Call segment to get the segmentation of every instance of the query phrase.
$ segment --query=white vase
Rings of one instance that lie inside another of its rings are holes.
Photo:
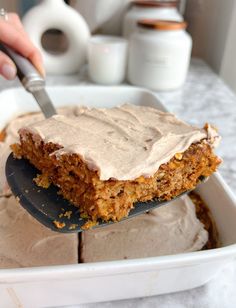
[[[71,74],[79,71],[80,67],[84,64],[86,60],[87,46],[88,40],[90,37],[90,32],[87,23],[81,15],[72,8],[65,4],[64,0],[45,0],[27,12],[23,19],[24,26],[35,46],[41,51],[44,61],[46,72],[50,74]],[[44,49],[41,42],[42,36],[48,29],[57,29],[63,32],[67,38],[68,42],[68,48],[64,53],[58,54],[51,54]]]

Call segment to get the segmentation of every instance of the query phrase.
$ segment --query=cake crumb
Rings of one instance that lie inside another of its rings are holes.
[[[10,147],[13,152],[14,158],[16,158],[21,159],[22,157],[22,150],[20,144],[14,143],[16,144],[12,144]]]
[[[88,220],[81,228],[82,230],[86,230],[90,229],[95,226],[98,225],[98,222],[90,220]]]
[[[78,226],[78,224],[71,224],[69,228],[69,230],[73,230],[77,228]]]
[[[63,229],[61,228],[65,227],[65,223],[64,222],[60,222],[55,220],[53,222],[55,226],[59,229]]]
[[[72,211],[66,211],[63,216],[68,218],[69,220],[71,217]]]
[[[88,219],[89,217],[87,214],[83,213],[81,213],[80,216],[82,219]]]
[[[0,131],[0,142],[3,142],[5,140],[6,136],[6,131],[4,130],[2,131]]]
[[[176,152],[175,157],[177,160],[182,160],[183,156],[183,154],[181,153],[177,153]]]
[[[37,186],[43,187],[41,188],[47,188],[45,189],[49,188],[49,187],[51,183],[47,175],[39,174],[35,177],[37,178],[34,178],[34,182],[38,185]]]

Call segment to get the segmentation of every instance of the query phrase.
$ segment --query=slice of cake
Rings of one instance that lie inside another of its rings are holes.
[[[137,201],[143,202],[157,198],[168,200],[187,190],[192,189],[196,186],[201,176],[208,176],[215,171],[220,162],[213,152],[213,147],[219,142],[219,137],[214,128],[208,125],[201,129],[188,125],[176,118],[173,114],[165,113],[153,108],[126,104],[120,107],[105,109],[87,108],[83,107],[78,108],[76,116],[69,116],[57,115],[45,120],[27,126],[19,130],[20,144],[12,146],[16,158],[26,158],[43,174],[37,181],[46,186],[50,182],[58,186],[62,195],[80,209],[80,214],[95,222],[100,218],[106,221],[110,220],[117,221],[126,216]]]
[[[78,239],[77,234],[61,234],[50,230],[41,224],[25,211],[18,203],[14,197],[7,198],[0,198],[0,227],[1,231],[0,246],[0,268],[12,268],[27,267],[42,266],[57,265],[74,264],[78,263]]]
[[[218,245],[218,238],[216,229],[211,217],[208,209],[199,196],[194,193],[191,197],[193,201],[187,196],[182,197],[165,206],[122,222],[105,227],[86,231],[81,233],[80,248],[80,261],[85,263],[94,262],[151,257],[189,252],[210,248],[216,248]]]

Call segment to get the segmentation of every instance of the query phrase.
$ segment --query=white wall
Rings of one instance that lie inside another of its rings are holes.
[[[236,92],[236,40],[236,0],[234,3],[234,7],[229,30],[227,38],[226,46],[220,70],[220,74],[225,81],[229,84],[232,89]]]
[[[19,1],[15,0],[0,0],[0,8],[4,8],[6,10],[10,12],[12,11],[17,12],[18,10],[18,5]]]
[[[232,88],[236,93],[236,61],[234,61],[234,56],[236,53],[236,34],[234,33],[236,29],[236,0],[187,0],[186,12],[185,17],[189,24],[189,31],[193,38],[193,56],[197,56],[203,58]]]

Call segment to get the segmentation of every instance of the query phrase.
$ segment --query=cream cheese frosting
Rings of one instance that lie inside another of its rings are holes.
[[[86,163],[90,169],[98,170],[101,180],[115,179],[120,180],[132,180],[140,176],[148,177],[153,175],[158,169],[160,165],[167,162],[177,153],[186,151],[190,145],[203,139],[208,139],[208,134],[207,130],[194,127],[178,119],[172,113],[166,113],[150,107],[138,106],[127,104],[118,107],[102,109],[81,107],[77,109],[76,116],[70,116],[56,115],[48,119],[30,125],[20,130],[22,136],[29,131],[36,137],[35,141],[39,137],[46,142],[51,142],[59,145],[63,147],[54,153],[58,158],[65,153],[78,153]]]
[[[208,233],[204,228],[203,224],[196,218],[195,206],[187,195],[174,201],[167,205],[153,211],[107,227],[93,230],[86,231],[82,233],[81,257],[83,262],[87,262],[106,261],[124,259],[143,258],[157,256],[168,255],[201,250],[208,241]]]
[[[73,264],[78,262],[78,239],[77,234],[63,234],[52,231],[42,225],[25,211],[18,203],[14,197],[8,198],[0,198],[0,231],[1,235],[0,240],[0,268],[11,268],[54,265],[67,264]]]

